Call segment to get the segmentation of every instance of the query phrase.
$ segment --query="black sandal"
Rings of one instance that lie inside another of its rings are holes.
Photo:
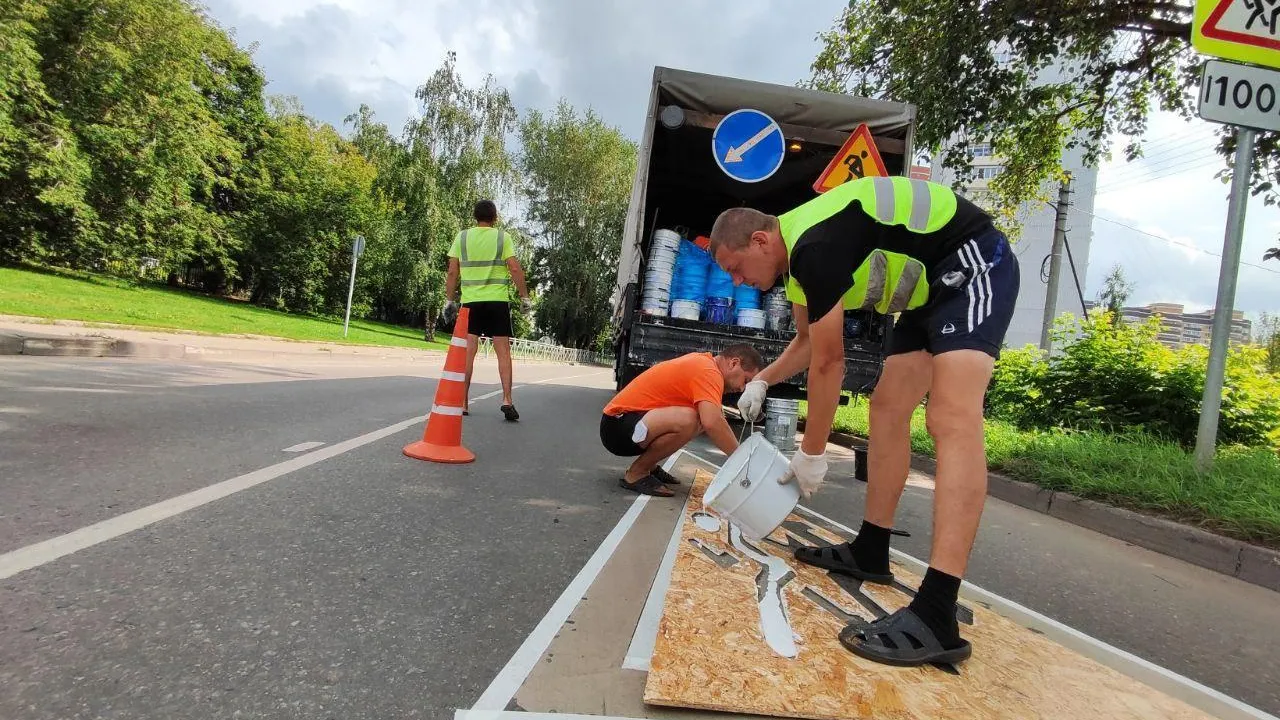
[[[516,410],[513,405],[507,404],[503,404],[500,409],[507,422],[515,422],[519,420],[519,414]]]
[[[852,549],[852,543],[842,543],[837,545],[797,548],[794,552],[795,559],[804,563],[856,578],[863,581],[891,585],[894,579],[892,574],[872,573],[861,570],[855,561]]]
[[[628,490],[641,494],[662,497],[671,497],[675,494],[665,487],[662,482],[651,474],[649,474],[634,483],[628,483],[623,476],[619,481],[620,486]]]
[[[852,623],[839,634],[839,640],[845,648],[862,658],[888,665],[909,667],[930,664],[956,664],[970,657],[973,649],[968,641],[961,639],[959,648],[944,649],[933,632],[910,608],[902,608],[893,614],[871,623]]]
[[[663,484],[670,485],[679,485],[680,481],[660,466],[653,469],[650,474],[660,480]]]

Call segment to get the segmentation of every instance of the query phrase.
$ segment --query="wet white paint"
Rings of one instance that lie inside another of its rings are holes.
[[[703,512],[698,512],[693,514],[693,519],[696,525],[701,529],[708,532],[718,532],[721,527],[721,522],[716,516]]]
[[[792,570],[783,559],[766,553],[757,552],[742,540],[741,532],[737,526],[731,523],[729,527],[730,544],[748,557],[767,568],[765,596],[759,601],[760,622],[761,629],[767,644],[779,655],[790,658],[796,656],[798,652],[795,642],[795,636],[785,612],[785,602],[779,590],[779,581]]]

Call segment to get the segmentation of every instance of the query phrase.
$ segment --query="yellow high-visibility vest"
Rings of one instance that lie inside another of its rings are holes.
[[[493,301],[509,301],[508,289],[511,283],[511,276],[505,260],[515,255],[504,230],[491,227],[471,227],[458,234],[449,252],[449,257],[458,259],[460,268],[461,299],[462,303]]]

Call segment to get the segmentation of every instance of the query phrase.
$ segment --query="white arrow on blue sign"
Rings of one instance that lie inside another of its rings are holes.
[[[736,180],[746,183],[760,182],[772,176],[782,164],[785,153],[785,139],[779,125],[765,113],[752,109],[740,109],[725,116],[716,127],[713,136],[713,153],[719,167],[728,175]]]

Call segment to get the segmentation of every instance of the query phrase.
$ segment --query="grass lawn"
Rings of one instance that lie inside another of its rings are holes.
[[[262,308],[247,303],[211,297],[156,285],[138,284],[110,277],[80,273],[41,271],[0,267],[0,314],[118,324],[152,328],[164,328],[212,334],[261,335],[297,340],[421,348],[445,349],[448,338],[437,337],[434,343],[423,342],[423,330],[352,318],[347,339],[342,337],[342,319],[296,315]]]
[[[1280,548],[1280,456],[1268,448],[1220,447],[1212,472],[1204,477],[1195,471],[1191,454],[1180,447],[1144,436],[1062,431],[1023,431],[1003,421],[987,420],[985,428],[989,467],[1007,476],[1114,505],[1149,511],[1245,540]],[[839,409],[833,426],[839,431],[865,437],[868,429],[868,407],[865,399]],[[918,409],[911,422],[912,450],[933,456],[934,444],[926,429],[923,409]]]

